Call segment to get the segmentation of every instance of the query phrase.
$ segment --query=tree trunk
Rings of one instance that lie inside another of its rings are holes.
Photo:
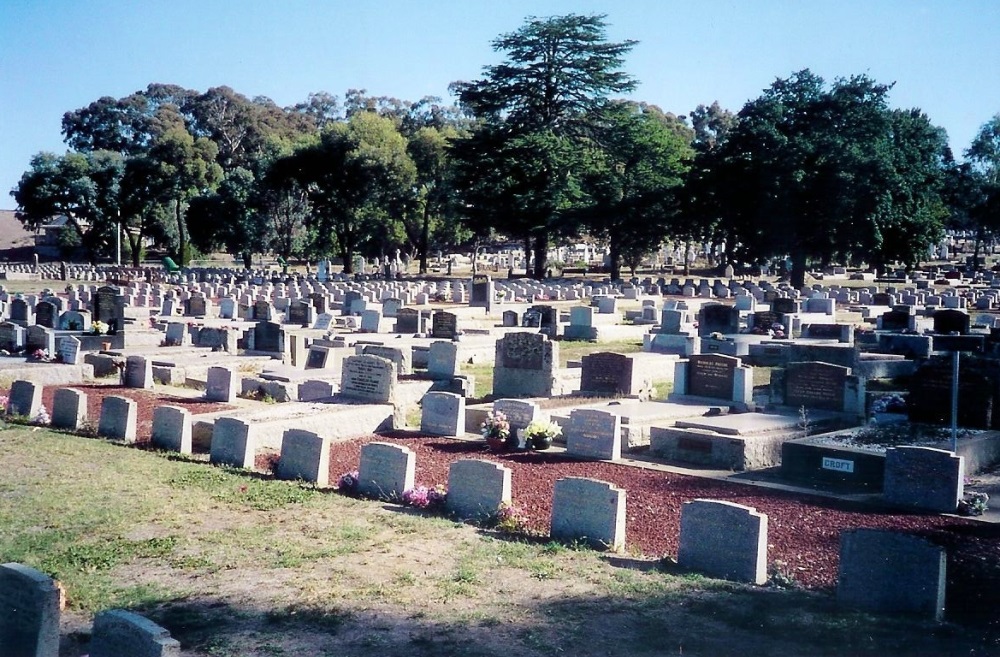
[[[800,251],[792,254],[792,269],[790,277],[790,284],[796,288],[802,288],[805,284],[806,260],[805,253]]]
[[[621,258],[619,241],[613,237],[609,241],[609,272],[611,281],[616,281],[621,279],[620,264]]]
[[[252,269],[252,253],[248,251],[244,251],[242,254],[242,259],[246,270]]]
[[[418,245],[419,261],[419,272],[422,276],[427,273],[428,266],[427,259],[427,254],[429,242],[429,235],[430,217],[428,209],[428,204],[425,203],[422,220],[421,232]]]
[[[188,257],[187,240],[183,214],[181,210],[181,203],[180,199],[175,199],[175,218],[177,226],[178,236],[178,265],[183,267],[188,265]]]
[[[132,266],[137,269],[140,266],[141,250],[141,234],[133,236],[131,232],[126,230],[125,233],[129,243],[131,254]]]
[[[547,232],[539,232],[534,237],[534,278],[537,280],[544,280],[546,271],[545,270],[547,262],[547,249],[548,245]]]
[[[524,239],[525,267],[525,276],[531,276],[531,270],[530,266],[532,261],[532,256],[531,237],[529,233]]]
[[[684,276],[690,276],[690,264],[691,244],[690,240],[685,241],[685,246],[683,260],[683,268]]]

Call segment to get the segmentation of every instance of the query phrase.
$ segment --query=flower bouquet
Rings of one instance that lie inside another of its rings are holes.
[[[90,333],[94,335],[102,335],[107,334],[109,328],[107,324],[98,320],[93,322],[90,328]]]
[[[506,445],[507,441],[511,434],[510,429],[510,424],[505,414],[501,412],[488,411],[486,419],[481,426],[481,434],[486,440],[491,449],[495,451],[502,451]]]
[[[550,447],[554,439],[562,434],[561,426],[549,420],[534,420],[528,425],[524,431],[526,446],[532,449],[539,450],[544,450]]]

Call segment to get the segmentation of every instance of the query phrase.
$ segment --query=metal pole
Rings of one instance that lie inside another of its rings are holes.
[[[121,226],[120,221],[116,223],[116,263],[119,267],[121,264]]]
[[[952,354],[952,368],[951,413],[951,439],[953,452],[957,452],[957,426],[958,404],[959,376],[959,364],[960,352],[956,350]]]

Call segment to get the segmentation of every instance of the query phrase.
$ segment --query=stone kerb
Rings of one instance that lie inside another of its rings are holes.
[[[53,409],[51,415],[51,427],[65,429],[72,431],[79,431],[87,421],[87,396],[84,392],[69,388],[59,388],[55,390],[53,401]]]
[[[362,447],[359,468],[359,492],[367,496],[388,499],[397,499],[407,490],[414,487],[415,465],[415,453],[410,449],[389,443],[373,442]]]
[[[105,437],[123,440],[127,443],[134,443],[136,439],[137,423],[137,404],[134,400],[119,396],[109,395],[102,400],[100,417],[98,427],[98,434]]]
[[[169,631],[142,616],[123,610],[116,609],[102,612],[95,616],[89,649],[89,657],[180,657],[180,643],[171,637]]]
[[[312,432],[296,429],[287,429],[282,436],[281,451],[276,474],[278,478],[292,480],[299,479],[313,483],[318,487],[327,487],[329,483],[329,464],[331,439],[322,437]]]
[[[216,420],[213,428],[210,451],[210,462],[214,464],[230,465],[243,468],[250,468],[254,466],[256,451],[256,438],[254,427],[248,422],[239,418],[223,417]]]
[[[609,460],[621,459],[621,416],[605,411],[594,409],[573,409],[570,414],[570,421],[565,433],[567,453],[573,456]]]
[[[555,484],[550,525],[550,533],[553,538],[585,541],[596,547],[602,547],[613,550],[621,550],[625,546],[626,492],[610,483],[587,478],[569,477],[557,480]]]
[[[761,585],[767,581],[767,516],[750,507],[729,502],[703,499],[697,499],[684,504],[682,508],[678,560],[679,566],[713,577]]]
[[[238,392],[239,378],[234,370],[229,368],[218,366],[212,366],[207,369],[206,391],[205,398],[210,401],[214,401],[230,403],[236,398]]]
[[[944,615],[946,571],[946,550],[916,536],[876,529],[854,529],[841,533],[840,562],[836,600],[843,606],[876,613],[909,613],[940,621]]]
[[[366,401],[370,403],[392,403],[394,399],[395,389],[397,381],[396,366],[390,361],[379,356],[371,355],[358,355],[345,358],[342,365],[341,386],[341,394],[345,397]]]
[[[964,492],[964,458],[946,450],[926,447],[905,446],[888,449],[886,453],[883,492],[885,501],[891,505],[935,512],[954,513]]]
[[[6,563],[0,566],[0,655],[7,657],[58,657],[60,632],[60,595],[55,580],[41,572],[19,563]]]
[[[192,454],[192,423],[190,411],[178,406],[164,405],[154,409],[152,424],[151,439],[152,444],[160,448],[185,454]]]
[[[9,395],[7,412],[11,415],[22,416],[33,419],[39,412],[42,406],[42,387],[30,381],[18,380],[13,382]]]
[[[461,395],[444,392],[427,392],[421,400],[421,418],[420,429],[422,433],[445,436],[457,436],[463,434],[465,430],[465,399]]]
[[[448,510],[461,518],[489,519],[496,514],[501,504],[511,502],[511,469],[494,462],[477,459],[462,459],[452,463],[449,469],[448,492],[446,503]]]

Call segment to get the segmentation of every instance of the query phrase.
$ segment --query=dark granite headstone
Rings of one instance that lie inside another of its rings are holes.
[[[911,421],[947,425],[951,423],[951,401],[952,369],[951,356],[931,358],[911,376],[907,406]],[[959,383],[958,426],[972,428],[996,428],[999,424],[994,418],[1000,419],[1000,413],[993,414],[998,391],[996,377],[988,374],[988,368],[971,358],[964,358],[960,362]]]
[[[270,322],[258,322],[254,328],[254,350],[268,352],[281,352],[281,329],[280,325]]]
[[[755,331],[770,331],[774,324],[780,324],[781,320],[779,314],[771,311],[759,311],[752,314],[753,327]]]
[[[433,314],[431,338],[440,339],[444,339],[453,340],[457,335],[458,330],[457,321],[457,316],[452,313],[444,311],[440,311]]]
[[[687,378],[687,394],[698,396],[726,399],[732,399],[734,387],[735,368],[740,365],[740,358],[719,354],[692,355],[689,359]]]
[[[96,291],[92,303],[92,321],[99,321],[108,325],[110,334],[124,329],[124,299],[121,295],[119,287],[103,286]]]
[[[303,301],[297,300],[289,303],[286,315],[286,323],[290,324],[294,324],[302,326],[309,326],[309,316],[310,304]]]
[[[904,312],[896,310],[886,312],[882,316],[881,329],[888,331],[901,331],[909,329],[911,320],[911,316],[908,312]]]
[[[185,315],[189,316],[205,317],[207,310],[206,298],[200,296],[193,296],[184,301]]]
[[[893,305],[892,300],[892,296],[887,293],[875,293],[872,297],[872,305],[883,306],[889,306]]]
[[[403,334],[415,334],[420,332],[420,311],[412,308],[400,308],[396,314],[396,332]]]
[[[23,325],[27,323],[31,313],[27,302],[24,299],[16,298],[11,300],[9,310],[9,320],[16,323]]]
[[[775,297],[771,303],[771,311],[780,314],[793,314],[799,312],[799,302],[795,299],[787,297]]]
[[[53,303],[43,300],[37,303],[35,307],[35,323],[40,326],[55,329],[58,315],[57,307]]]
[[[844,408],[846,379],[850,372],[849,368],[817,361],[791,363],[787,366],[785,374],[785,404],[790,406],[820,409],[842,412]]]
[[[600,352],[582,356],[581,391],[595,393],[611,395],[626,395],[631,394],[632,373],[634,360],[625,355],[609,352]]]
[[[970,324],[970,318],[967,313],[953,309],[945,309],[936,311],[933,315],[933,329],[935,333],[945,335],[951,333],[956,333],[960,335],[965,335],[969,332]],[[36,317],[37,315],[37,306],[36,308]]]
[[[266,322],[271,320],[271,305],[267,301],[259,300],[253,306],[252,315],[252,319],[259,321],[264,321]]]
[[[554,337],[556,332],[558,313],[554,307],[546,305],[537,305],[529,307],[528,312],[536,312],[539,316],[539,327],[542,332]]]
[[[724,334],[734,334],[739,332],[739,311],[734,307],[721,304],[709,304],[702,307],[699,317],[699,335],[706,336],[716,332]]]
[[[12,322],[2,322],[0,325],[0,350],[11,352],[19,351],[24,345],[25,339],[25,329],[19,325]]]
[[[351,307],[354,301],[361,299],[363,297],[358,291],[350,290],[345,293],[342,308],[341,314],[346,316],[351,314]]]

